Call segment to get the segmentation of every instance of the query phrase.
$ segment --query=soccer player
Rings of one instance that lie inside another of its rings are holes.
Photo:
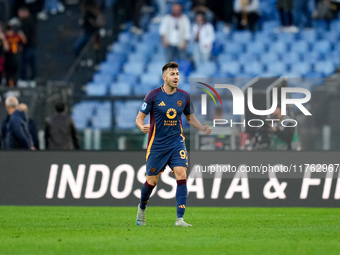
[[[164,171],[167,164],[174,172],[177,183],[176,197],[177,209],[177,219],[174,226],[183,226],[185,227],[192,226],[183,220],[187,200],[186,171],[188,166],[187,151],[185,145],[181,120],[182,113],[184,113],[190,125],[207,135],[211,133],[212,129],[208,126],[203,126],[197,119],[194,114],[189,95],[185,90],[178,89],[179,77],[179,65],[174,62],[168,62],[162,69],[164,85],[149,92],[145,98],[136,119],[136,123],[143,133],[149,133],[146,160],[146,181],[143,185],[141,192],[140,204],[138,205],[137,220],[137,225],[146,225],[145,214],[146,207],[151,193],[158,181],[160,173]],[[150,112],[150,124],[144,124],[144,119]]]

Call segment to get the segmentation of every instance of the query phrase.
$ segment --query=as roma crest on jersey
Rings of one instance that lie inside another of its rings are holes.
[[[181,107],[183,103],[181,102],[183,101],[179,100],[178,99],[177,104],[180,108]]]
[[[156,169],[153,167],[152,169],[151,167],[151,172],[154,173],[155,173]]]

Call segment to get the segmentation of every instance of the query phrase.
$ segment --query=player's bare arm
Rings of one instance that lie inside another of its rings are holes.
[[[141,112],[139,112],[136,118],[136,124],[140,130],[144,133],[149,133],[150,129],[150,124],[148,124],[144,125],[144,120],[147,115]]]
[[[193,113],[189,115],[186,115],[187,120],[190,125],[195,128],[202,132],[206,135],[208,135],[212,132],[212,128],[206,125],[204,126],[200,123]]]

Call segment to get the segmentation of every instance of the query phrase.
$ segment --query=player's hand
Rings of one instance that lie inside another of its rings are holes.
[[[203,132],[205,135],[209,135],[212,131],[212,128],[207,125],[205,125],[204,128]]]
[[[147,125],[143,125],[141,129],[142,132],[146,134],[147,133],[149,133],[150,129],[150,124],[145,124]]]

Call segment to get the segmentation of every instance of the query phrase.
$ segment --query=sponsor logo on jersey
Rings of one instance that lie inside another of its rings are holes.
[[[166,116],[170,119],[174,119],[176,117],[177,113],[177,111],[173,108],[169,108],[167,111]]]
[[[157,105],[160,106],[166,106],[166,105],[163,100],[160,104]]]

